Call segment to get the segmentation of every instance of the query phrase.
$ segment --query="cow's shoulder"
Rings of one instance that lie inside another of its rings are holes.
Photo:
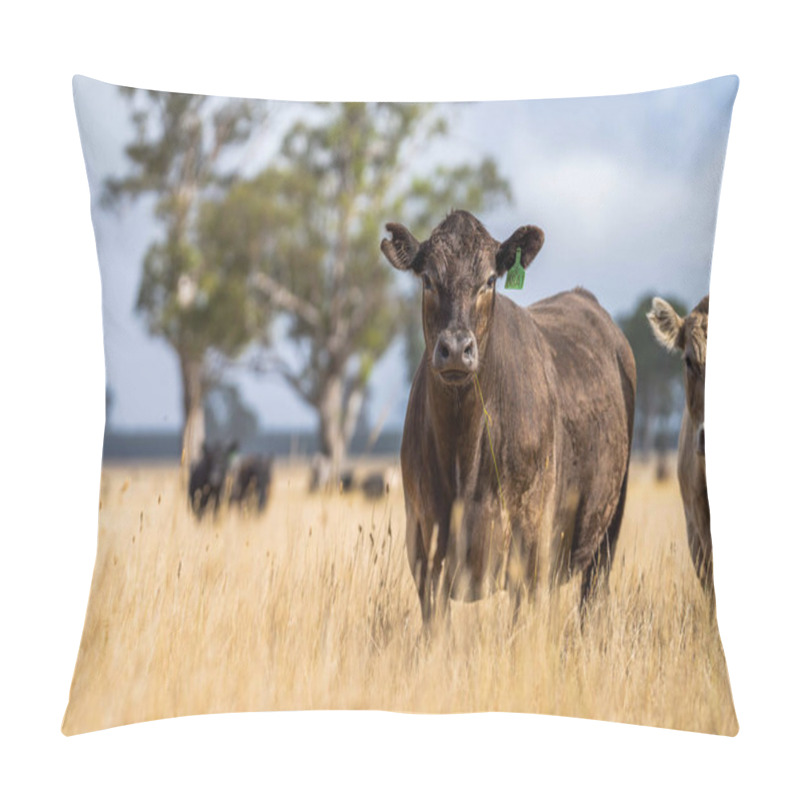
[[[610,317],[592,293],[579,287],[572,290],[564,291],[541,300],[529,306],[526,310],[546,337],[563,338],[570,339],[580,332],[590,328],[597,330],[604,330],[613,323]]]
[[[553,372],[559,376],[553,384],[557,391],[568,396],[576,394],[592,395],[619,384],[620,371],[624,372],[631,382],[635,381],[635,366],[629,344],[611,317],[590,291],[580,288],[551,296],[527,307],[545,345],[544,350],[550,357]]]

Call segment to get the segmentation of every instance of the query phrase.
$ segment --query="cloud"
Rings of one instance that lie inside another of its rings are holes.
[[[720,181],[734,78],[645,94],[574,100],[444,104],[439,108],[450,120],[450,135],[427,157],[413,163],[415,173],[440,160],[453,163],[493,156],[512,185],[515,205],[482,215],[493,236],[502,240],[521,224],[537,224],[544,229],[547,243],[531,267],[525,289],[512,295],[523,305],[578,284],[588,287],[614,315],[632,308],[641,294],[649,291],[678,296],[692,306],[707,290]],[[134,309],[142,255],[157,231],[145,207],[128,208],[121,217],[94,208],[98,245],[103,265],[104,324],[109,378],[115,391],[114,423],[131,427],[177,426],[181,401],[174,356],[163,342],[150,338]],[[92,81],[77,81],[76,102],[89,124],[81,126],[94,198],[98,197],[103,178],[125,171],[124,145],[131,137],[126,107],[112,86]],[[247,399],[258,409],[263,425],[310,425],[314,415],[276,379],[239,378]],[[388,378],[405,372],[399,348],[394,346],[378,367],[372,385],[374,415],[388,402],[394,409],[390,423],[400,424],[407,386],[399,390]],[[253,165],[274,150],[281,130],[308,107],[282,103],[261,141],[250,147]],[[382,267],[376,244],[376,266]]]

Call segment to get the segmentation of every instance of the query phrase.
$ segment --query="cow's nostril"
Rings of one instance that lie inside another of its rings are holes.
[[[471,358],[473,354],[473,345],[470,341],[470,343],[468,343],[464,349],[464,357],[469,358]]]
[[[439,349],[440,354],[443,359],[448,359],[450,354],[449,348],[445,344],[440,344]]]

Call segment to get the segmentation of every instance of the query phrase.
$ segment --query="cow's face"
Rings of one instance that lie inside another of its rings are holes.
[[[527,267],[541,248],[544,238],[542,231],[534,226],[521,227],[502,245],[492,238],[480,222],[468,212],[456,211],[451,213],[433,232],[428,240],[420,244],[404,226],[394,223],[386,225],[393,238],[381,241],[381,250],[393,266],[402,270],[410,269],[419,276],[423,286],[422,318],[427,357],[434,373],[444,384],[458,386],[467,383],[478,370],[484,353],[494,311],[496,282],[515,262],[518,248],[522,267]]]
[[[681,318],[674,310],[670,304],[660,298],[654,298],[648,318],[656,337],[668,350],[682,352],[684,366],[684,380],[687,410],[692,421],[696,432],[696,450],[699,455],[705,457],[704,410],[704,398],[709,299],[706,295],[686,318]]]

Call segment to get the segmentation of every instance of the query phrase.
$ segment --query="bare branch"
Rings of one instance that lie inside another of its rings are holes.
[[[274,279],[263,273],[257,273],[251,277],[251,285],[264,294],[267,299],[282,309],[296,314],[304,319],[310,326],[315,327],[320,324],[320,315],[318,309],[310,303],[300,298]]]
[[[258,354],[247,366],[255,372],[261,373],[276,372],[293,387],[305,401],[314,406],[316,402],[316,397],[313,387],[308,385],[306,378],[308,372],[297,374],[283,358],[273,353]]]

